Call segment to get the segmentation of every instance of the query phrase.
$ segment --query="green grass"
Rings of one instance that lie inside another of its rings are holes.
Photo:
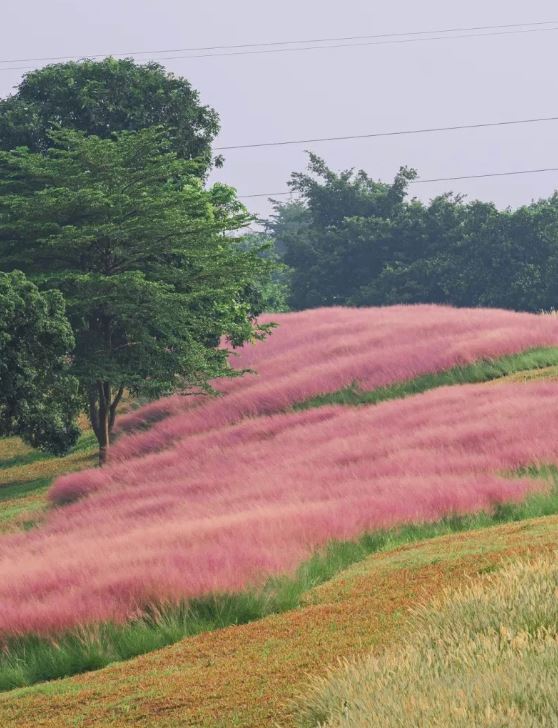
[[[26,466],[41,462],[42,463],[50,461],[60,462],[64,462],[64,457],[58,457],[42,451],[23,446],[23,451],[20,451],[13,455],[0,461],[0,470],[5,470],[13,468]],[[88,432],[81,435],[78,442],[72,449],[69,454],[83,453],[94,447],[96,442],[95,437],[92,433]]]
[[[69,454],[63,457],[56,457],[30,448],[18,438],[0,439],[0,534],[29,528],[34,522],[40,522],[40,516],[46,513],[49,506],[46,496],[47,491],[54,478],[69,471],[83,468],[94,464],[95,438],[90,432],[85,432]]]
[[[0,487],[0,502],[17,498],[21,498],[32,493],[37,493],[45,491],[49,486],[52,480],[50,477],[44,477],[29,481],[15,481],[5,486]]]
[[[101,668],[113,662],[125,660],[174,643],[186,637],[232,625],[242,624],[299,607],[309,590],[329,580],[345,569],[372,554],[430,538],[558,513],[558,467],[527,468],[517,474],[551,480],[550,490],[531,495],[521,503],[501,505],[492,511],[446,518],[438,522],[411,524],[399,528],[369,533],[354,541],[332,542],[300,566],[294,575],[270,578],[263,587],[234,594],[223,594],[176,604],[147,607],[142,618],[122,624],[107,623],[72,631],[50,640],[34,635],[10,639],[0,654],[0,690],[7,690]]]
[[[492,381],[523,371],[536,370],[558,365],[558,347],[534,349],[521,353],[495,359],[481,360],[466,366],[457,366],[441,372],[422,375],[412,379],[372,390],[362,390],[356,382],[336,392],[322,394],[294,405],[292,409],[301,410],[332,404],[353,405],[376,404],[387,400],[404,398],[408,396],[419,394],[434,388]]]
[[[11,504],[6,508],[2,508],[0,511],[0,521],[6,520],[9,521],[23,514],[30,514],[34,511],[42,511],[44,507],[43,503],[39,501],[38,503],[28,504],[25,500],[22,504],[17,503]]]
[[[29,464],[47,459],[52,456],[37,450],[30,450],[30,451],[5,459],[0,462],[0,469],[3,470],[9,469],[13,467],[24,466]]]

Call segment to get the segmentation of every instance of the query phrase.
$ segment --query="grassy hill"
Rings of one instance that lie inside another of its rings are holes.
[[[299,718],[299,725],[312,727],[318,724],[330,728],[355,728],[367,726],[422,726],[467,728],[471,726],[549,726],[558,724],[558,702],[555,695],[558,678],[557,624],[558,620],[556,551],[534,555],[526,561],[515,559],[501,569],[465,584],[458,590],[448,591],[415,611],[405,642],[378,655],[376,650],[363,657],[354,657],[325,677],[314,678],[314,690],[306,700]]]
[[[15,439],[0,441],[0,623],[7,645],[0,660],[0,725],[38,725],[278,726],[315,725],[318,718],[338,720],[324,695],[337,695],[338,672],[312,689],[311,675],[324,676],[342,658],[396,650],[414,625],[411,609],[509,562],[552,551],[558,546],[558,387],[558,319],[477,310],[472,325],[452,310],[428,307],[405,318],[399,306],[375,319],[378,328],[367,333],[369,352],[360,357],[365,314],[340,311],[330,321],[321,310],[310,328],[306,311],[259,348],[241,352],[237,366],[253,366],[259,373],[220,384],[224,396],[212,401],[170,398],[126,415],[111,464],[95,470],[93,438],[86,432],[75,451],[61,460],[31,451]]]

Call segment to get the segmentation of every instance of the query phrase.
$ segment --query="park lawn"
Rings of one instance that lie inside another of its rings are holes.
[[[333,579],[308,593],[302,608],[251,623],[199,635],[163,649],[95,672],[0,694],[0,725],[5,726],[140,726],[222,728],[233,726],[295,726],[295,701],[305,691],[309,676],[323,673],[341,658],[381,649],[404,638],[409,610],[447,589],[495,568],[510,560],[558,548],[558,515],[442,537],[375,554],[345,570]]]

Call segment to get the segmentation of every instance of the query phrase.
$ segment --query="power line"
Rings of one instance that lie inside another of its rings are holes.
[[[429,179],[421,179],[413,180],[411,184],[433,183],[436,182],[451,181],[499,177],[543,173],[558,171],[558,167],[555,168],[543,168],[527,170],[516,170],[504,172],[486,173],[471,175],[449,177],[445,177]]]
[[[220,53],[209,53],[180,56],[163,56],[155,59],[161,61],[202,59],[207,58],[218,58],[236,56],[288,53],[307,51],[363,47],[371,46],[394,45],[424,42],[487,37],[534,33],[558,30],[558,26],[548,28],[542,27],[527,28],[522,30],[505,30],[493,32],[423,37],[404,38],[396,40],[387,40],[364,42],[320,45],[283,48],[261,48],[257,50],[245,50]],[[34,66],[0,66],[0,71],[29,70],[34,69]],[[104,54],[88,57],[104,57]],[[65,58],[79,58],[74,56]]]
[[[152,50],[148,51],[133,51],[89,54],[85,56],[74,55],[10,59],[0,59],[0,64],[69,60],[85,57],[90,58],[147,55],[151,56],[169,53],[183,53],[218,50],[233,50],[251,48],[333,42],[402,37],[477,31],[519,28],[527,26],[539,26],[557,24],[558,20],[550,20],[548,21],[526,22],[520,23],[450,28],[427,31],[417,31],[334,37],[310,38],[294,40],[263,42],[255,42],[240,44]]]
[[[558,172],[558,167],[553,168],[544,168],[525,170],[517,170],[502,172],[484,173],[480,174],[444,177],[424,179],[418,179],[410,181],[410,184],[418,184],[465,180],[499,177],[512,176],[552,172]],[[238,195],[238,197],[243,199],[265,197],[269,198],[294,194],[292,190],[270,193],[261,193],[245,195]]]
[[[558,26],[549,28],[533,28],[521,30],[503,31],[483,33],[472,33],[468,34],[412,38],[406,38],[398,40],[375,41],[314,46],[304,46],[293,48],[285,48],[242,51],[183,56],[173,56],[163,57],[159,59],[163,61],[174,60],[182,60],[206,58],[216,58],[237,56],[271,54],[332,49],[351,48],[374,46],[395,45],[435,41],[445,41],[459,39],[476,38],[533,33],[558,30]]]
[[[354,140],[396,136],[413,135],[440,132],[507,126],[554,121],[558,121],[558,116],[542,117],[519,120],[507,120],[496,122],[488,122],[416,129],[379,132],[374,132],[365,134],[301,139],[234,145],[215,147],[215,151],[222,151],[284,146],[322,142]]]

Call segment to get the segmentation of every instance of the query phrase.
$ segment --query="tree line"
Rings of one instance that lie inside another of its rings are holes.
[[[463,196],[447,193],[424,203],[409,196],[409,184],[417,176],[414,170],[402,168],[391,184],[374,181],[363,171],[334,172],[317,156],[311,154],[308,172],[292,174],[290,187],[298,196],[298,201],[275,205],[275,213],[267,223],[267,232],[273,238],[277,252],[290,271],[286,294],[287,304],[295,310],[330,305],[370,306],[398,304],[433,303],[472,307],[494,307],[535,312],[555,308],[558,298],[558,194],[515,209],[500,210],[492,203],[468,201]]]

